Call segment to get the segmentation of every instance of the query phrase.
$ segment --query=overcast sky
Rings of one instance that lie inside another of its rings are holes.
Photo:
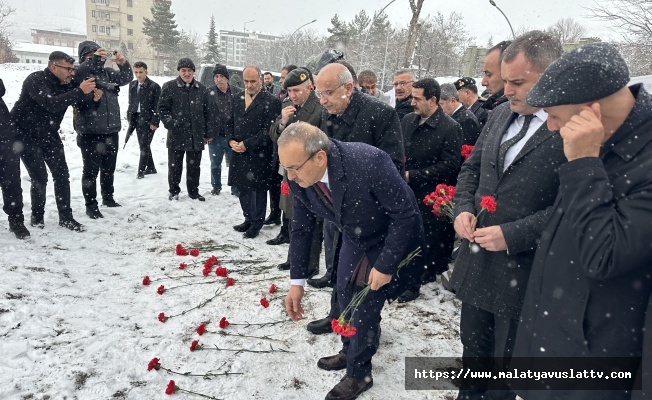
[[[211,14],[215,16],[217,28],[242,30],[245,22],[255,20],[246,24],[246,29],[279,35],[292,32],[305,23],[314,19],[318,21],[306,27],[325,35],[331,19],[336,13],[344,20],[351,20],[356,13],[363,9],[370,15],[387,4],[390,0],[328,0],[324,1],[306,0],[267,0],[263,1],[243,0],[173,0],[172,8],[181,29],[198,33],[203,36],[207,33]],[[609,39],[614,34],[602,23],[589,19],[583,6],[591,5],[596,0],[547,0],[538,2],[518,0],[496,0],[497,4],[509,18],[515,30],[522,26],[544,29],[562,17],[572,17],[589,29],[588,35]],[[29,40],[29,28],[38,26],[52,28],[69,27],[76,31],[85,32],[84,0],[9,0],[10,5],[18,10],[15,18],[17,39]],[[501,13],[486,0],[461,0],[457,1],[425,0],[421,15],[435,14],[439,11],[446,15],[454,11],[464,14],[468,33],[475,38],[478,45],[485,45],[491,35],[495,43],[511,36],[508,25]],[[408,0],[397,0],[385,10],[394,26],[407,26],[411,15]]]

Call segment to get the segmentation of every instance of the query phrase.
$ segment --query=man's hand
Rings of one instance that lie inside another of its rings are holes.
[[[476,243],[486,250],[495,252],[507,250],[507,246],[502,230],[499,226],[489,226],[491,227],[480,228],[475,230],[474,234]]]
[[[564,152],[568,160],[572,161],[579,158],[592,157],[598,157],[601,145],[604,141],[605,132],[601,120],[601,111],[599,103],[593,103],[590,107],[585,105],[581,106],[581,111],[578,115],[574,115],[560,130],[560,134],[563,140],[564,146]]]
[[[80,88],[84,94],[88,94],[93,91],[96,87],[95,78],[89,78],[80,83],[79,89]]]
[[[237,144],[238,142],[234,140],[230,139],[228,143],[231,148],[234,149],[234,148]]]
[[[405,179],[408,184],[409,182],[409,171],[405,171]]]
[[[229,142],[229,143],[231,147],[234,152],[241,153],[245,152],[246,149],[244,143],[242,142],[238,142],[233,140]]]
[[[472,242],[475,240],[473,222],[475,218],[474,215],[468,212],[461,212],[455,219],[454,224],[454,228],[456,232],[459,236]]]
[[[93,54],[99,56],[103,61],[107,59],[108,55],[107,51],[103,48],[100,48]]]
[[[103,94],[103,92],[101,89],[95,88],[94,90],[93,88],[94,99],[92,99],[96,102],[99,102]]]
[[[281,122],[280,120],[281,125],[286,126],[288,125],[289,119],[296,112],[296,108],[294,106],[290,105],[282,109],[281,116]]]
[[[383,286],[390,282],[392,278],[392,275],[382,273],[378,271],[373,267],[370,272],[368,283],[371,285],[371,290],[375,291],[379,289]]]
[[[304,312],[301,305],[301,301],[304,294],[304,287],[300,285],[291,285],[289,292],[286,296],[285,301],[286,310],[289,316],[292,320],[296,321],[302,318]]]
[[[157,130],[158,126],[153,124],[150,125],[150,130],[154,131]]]
[[[121,66],[124,65],[127,60],[126,59],[119,51],[115,51],[117,52],[114,54],[116,64]]]

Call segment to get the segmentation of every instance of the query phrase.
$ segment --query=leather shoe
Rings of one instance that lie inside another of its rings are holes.
[[[346,375],[327,395],[325,400],[351,400],[355,399],[363,392],[369,389],[373,386],[373,379],[371,374],[364,378],[358,379]]]
[[[103,206],[108,207],[123,207],[112,198],[105,198],[107,199],[103,199],[102,204]]]
[[[96,206],[94,207],[87,207],[86,209],[86,213],[91,219],[95,219],[104,218],[104,217]]]
[[[339,353],[333,356],[325,357],[319,359],[317,364],[318,368],[329,371],[334,370],[340,370],[345,369],[347,365],[346,354],[341,350]]]
[[[147,170],[143,173],[146,175],[155,174],[157,174],[157,170],[153,169],[155,170]]]
[[[233,229],[239,232],[244,232],[248,230],[250,228],[251,224],[250,222],[246,221],[242,223],[234,226],[233,225]]]
[[[308,278],[307,283],[311,286],[317,288],[333,287],[333,283],[331,279],[331,275],[329,274],[323,274],[325,275],[319,278],[309,279]]]
[[[283,271],[290,270],[290,263],[291,262],[287,261],[283,263],[278,265],[278,269]]]
[[[435,282],[437,278],[437,273],[428,269],[422,275],[420,280],[422,285],[428,283]]]
[[[313,321],[307,324],[306,329],[310,332],[317,335],[330,333],[332,332],[331,319],[328,317]]]
[[[205,201],[205,199],[202,195],[198,194],[193,194],[195,195],[189,195],[190,198],[194,200],[199,200],[201,202]]]
[[[42,229],[44,228],[44,219],[42,216],[40,217],[32,215],[30,219],[30,224],[33,228],[34,227]]]
[[[290,240],[288,236],[282,233],[280,233],[273,239],[268,240],[267,239],[266,244],[271,245],[279,245],[286,244],[290,242]]]
[[[68,229],[74,231],[81,232],[85,231],[85,226],[81,224],[72,218],[67,218],[69,219],[60,220],[59,223],[60,226]]]
[[[219,195],[221,191],[221,189],[217,188],[213,188],[211,191],[211,195]]]
[[[419,289],[414,290],[410,289],[411,290],[407,290],[400,295],[397,299],[399,303],[404,303],[412,301],[419,297],[420,293]]]
[[[10,220],[9,225],[9,230],[14,233],[17,239],[25,239],[29,237],[30,237],[30,233],[25,226],[23,221],[19,221],[11,222]]]
[[[137,174],[137,179],[143,179],[145,175],[144,172],[140,172],[140,170]]]
[[[257,237],[260,231],[259,229],[256,229],[252,227],[248,228],[243,234],[243,237],[248,239],[252,239]]]
[[[280,216],[270,215],[265,220],[263,224],[266,225],[280,225],[281,223],[281,218]]]

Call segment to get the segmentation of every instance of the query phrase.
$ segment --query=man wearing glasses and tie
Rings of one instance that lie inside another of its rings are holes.
[[[395,91],[396,101],[395,110],[401,120],[406,115],[414,111],[414,110],[411,104],[412,100],[412,85],[416,80],[413,73],[409,70],[401,70],[396,72],[393,81],[393,86]]]
[[[30,74],[24,81],[21,93],[11,112],[12,117],[20,131],[18,138],[24,145],[21,158],[31,178],[31,200],[32,204],[31,225],[40,228],[44,227],[44,210],[46,198],[46,188],[48,177],[46,166],[50,169],[54,183],[55,197],[59,215],[59,225],[75,231],[83,231],[85,227],[73,219],[70,203],[70,194],[69,173],[62,142],[59,132],[60,124],[68,107],[80,103],[90,104],[100,99],[103,93],[97,88],[93,77],[82,81],[78,86],[72,82],[75,72],[73,58],[62,52],[56,51],[50,54],[47,69]]]

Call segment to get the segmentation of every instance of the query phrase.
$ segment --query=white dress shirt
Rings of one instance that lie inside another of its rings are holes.
[[[517,142],[507,150],[504,161],[503,172],[512,164],[516,157],[538,129],[546,122],[547,114],[543,109],[541,109],[534,113],[534,117],[531,121],[527,132],[524,138]],[[519,115],[511,124],[502,138],[501,144],[513,137],[515,137],[521,129],[525,121],[525,115]]]

